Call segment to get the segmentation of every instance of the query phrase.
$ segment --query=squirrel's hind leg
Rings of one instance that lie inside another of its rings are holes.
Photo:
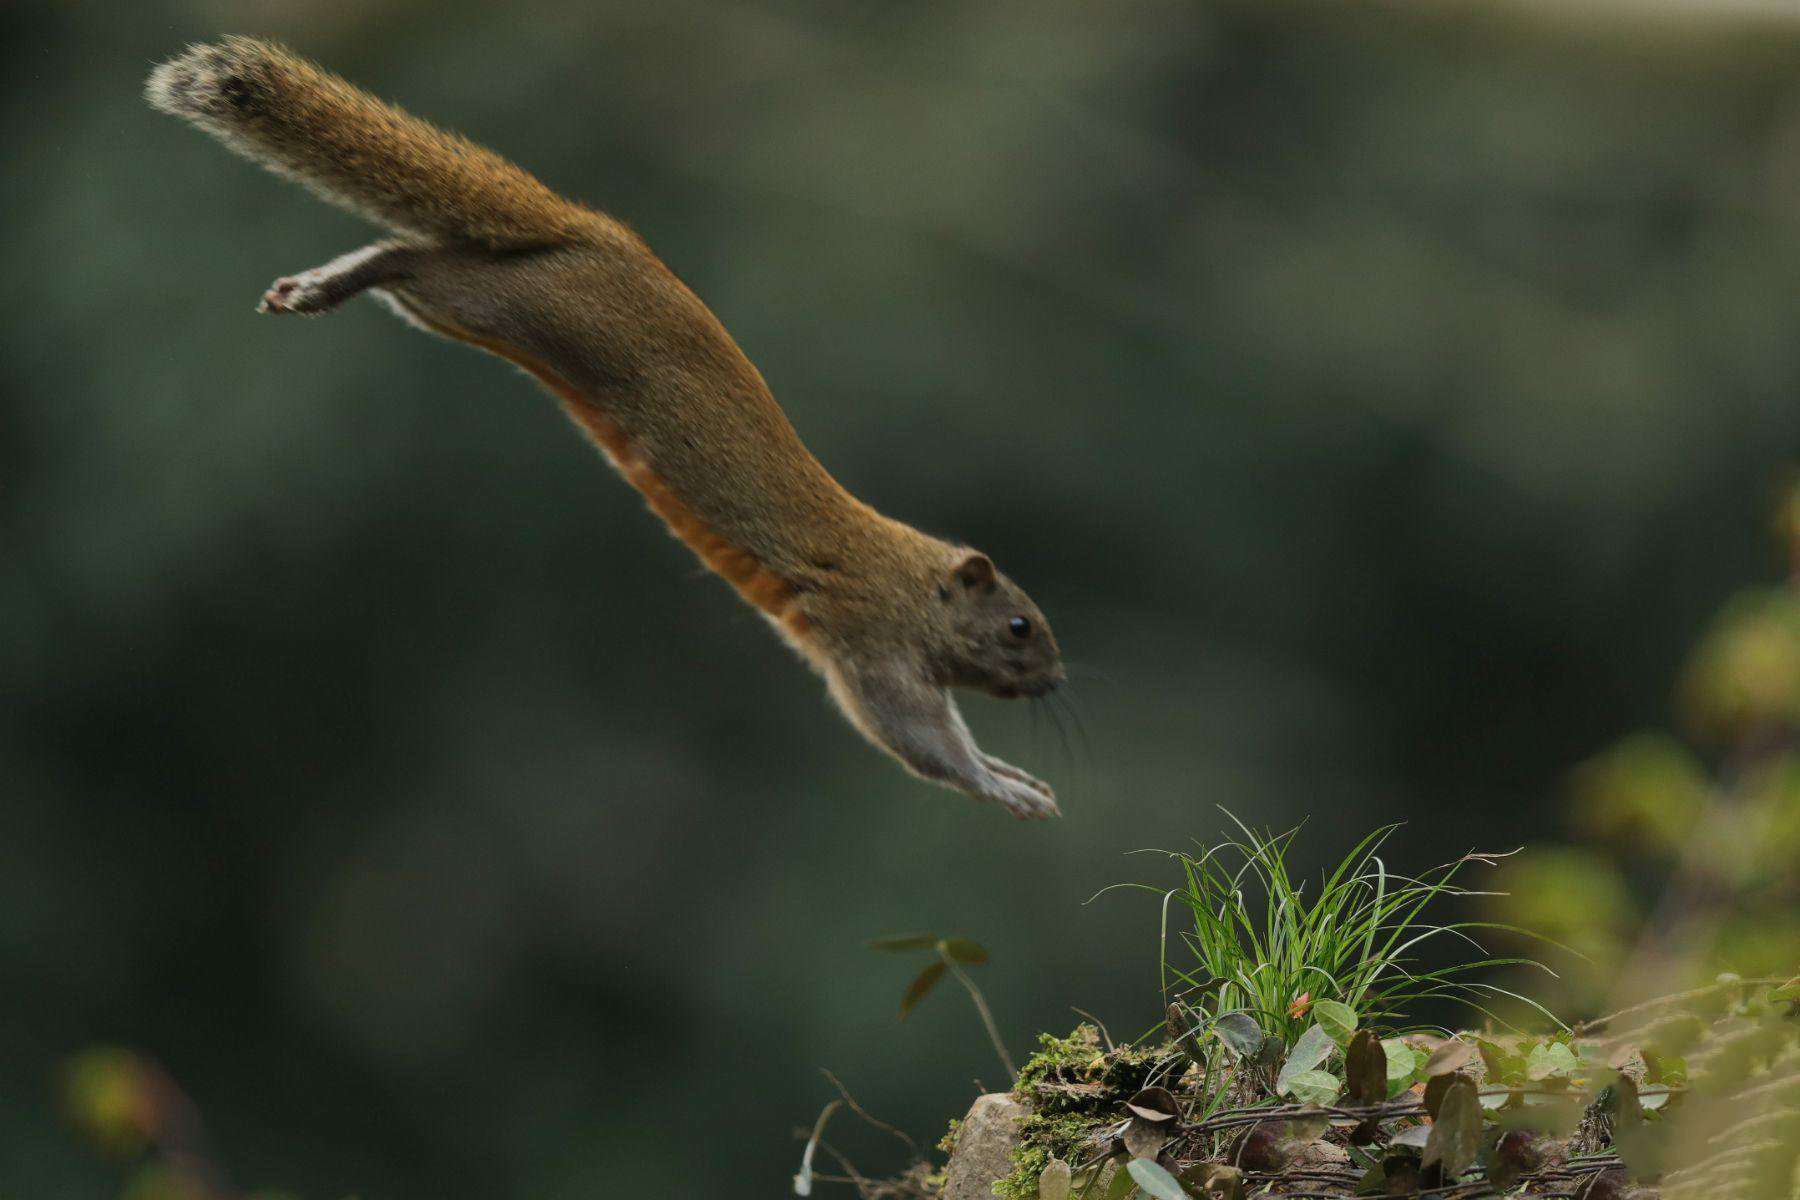
[[[264,294],[258,307],[259,313],[319,315],[330,311],[345,301],[366,290],[405,281],[432,248],[412,243],[384,241],[344,254],[322,266],[276,280]]]

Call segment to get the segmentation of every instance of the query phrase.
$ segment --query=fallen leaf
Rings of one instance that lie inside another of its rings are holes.
[[[1126,1126],[1121,1135],[1121,1140],[1128,1154],[1133,1158],[1156,1159],[1169,1140],[1169,1131],[1162,1125],[1150,1123],[1134,1117]]]
[[[1139,1117],[1154,1124],[1173,1120],[1180,1115],[1180,1109],[1174,1096],[1165,1088],[1158,1086],[1142,1089],[1126,1102],[1126,1107]]]

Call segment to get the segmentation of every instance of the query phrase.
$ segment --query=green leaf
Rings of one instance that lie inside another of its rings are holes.
[[[945,961],[937,960],[929,964],[913,978],[902,997],[899,1010],[899,1019],[905,1019],[939,981],[948,969]]]
[[[1293,1076],[1320,1067],[1335,1050],[1335,1044],[1320,1026],[1312,1025],[1298,1038],[1290,1051],[1277,1079],[1277,1090],[1285,1093],[1287,1081]]]
[[[1445,1180],[1452,1180],[1466,1171],[1473,1164],[1480,1149],[1483,1121],[1476,1085],[1468,1077],[1456,1076],[1447,1087],[1436,1119],[1431,1128],[1422,1159],[1423,1165],[1439,1164]]]
[[[890,936],[872,940],[866,943],[867,948],[890,953],[902,953],[927,948],[936,944],[938,940],[935,934],[908,934]]]
[[[1325,1105],[1332,1103],[1340,1093],[1342,1085],[1339,1079],[1328,1072],[1316,1069],[1298,1072],[1291,1075],[1284,1073],[1279,1090],[1302,1104]]]
[[[1645,1064],[1645,1081],[1653,1085],[1682,1086],[1689,1082],[1688,1068],[1684,1058],[1663,1056],[1649,1050],[1639,1050]]]
[[[1378,1039],[1372,1031],[1366,1029],[1355,1032],[1346,1051],[1345,1075],[1348,1093],[1352,1102],[1361,1105],[1377,1104],[1386,1098],[1387,1084],[1387,1068],[1386,1055]]]
[[[1246,1012],[1239,1011],[1225,1013],[1214,1022],[1213,1031],[1239,1058],[1251,1058],[1260,1050],[1265,1039],[1265,1033],[1253,1016]]]
[[[1140,1189],[1156,1200],[1193,1200],[1180,1184],[1166,1169],[1149,1159],[1137,1158],[1130,1161],[1127,1166],[1130,1175]]]
[[[947,938],[936,943],[940,953],[957,962],[966,965],[983,965],[989,961],[989,955],[985,948],[973,941],[965,938]]]
[[[1334,1042],[1341,1046],[1347,1045],[1359,1025],[1357,1014],[1349,1005],[1333,1000],[1319,1000],[1312,1005],[1312,1015],[1320,1026]]]
[[[1486,1066],[1486,1077],[1489,1083],[1519,1084],[1526,1082],[1524,1057],[1509,1051],[1495,1043],[1484,1039],[1477,1039],[1477,1048]]]
[[[1381,1044],[1387,1058],[1387,1093],[1390,1098],[1397,1095],[1416,1081],[1419,1070],[1427,1056],[1400,1038],[1385,1039]]]
[[[1551,1042],[1538,1045],[1531,1050],[1526,1059],[1526,1076],[1529,1081],[1540,1081],[1552,1078],[1568,1078],[1580,1073],[1583,1068],[1579,1059],[1567,1044],[1559,1042]]]

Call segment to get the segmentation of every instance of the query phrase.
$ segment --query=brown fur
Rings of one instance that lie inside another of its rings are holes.
[[[244,156],[300,181],[325,199],[399,230],[502,248],[550,245],[571,238],[607,235],[611,222],[561,197],[506,160],[466,140],[372,99],[340,78],[274,46],[248,38],[231,37],[214,46],[198,46],[152,72],[146,93],[153,107],[192,121]]]
[[[264,299],[264,312],[319,314],[368,289],[422,328],[481,347],[519,365],[549,390],[676,535],[760,611],[828,681],[832,694],[858,729],[917,773],[1029,817],[1055,814],[1049,787],[978,750],[949,697],[950,686],[976,687],[1001,695],[1039,694],[1061,682],[1060,656],[1043,614],[983,556],[882,516],[847,493],[806,449],[756,371],[709,310],[620,223],[562,198],[499,156],[383,104],[334,76],[267,43],[238,38],[198,48],[154,70],[147,91],[152,105],[193,122],[245,155],[405,234],[276,283]]]

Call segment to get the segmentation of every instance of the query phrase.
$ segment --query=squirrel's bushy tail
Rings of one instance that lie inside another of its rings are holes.
[[[236,36],[215,44],[199,45],[153,69],[145,90],[152,107],[186,119],[244,156],[299,181],[325,199],[401,232],[497,248],[528,248],[592,238],[608,224],[602,216],[560,196],[504,158],[376,99],[339,77],[272,44]]]

